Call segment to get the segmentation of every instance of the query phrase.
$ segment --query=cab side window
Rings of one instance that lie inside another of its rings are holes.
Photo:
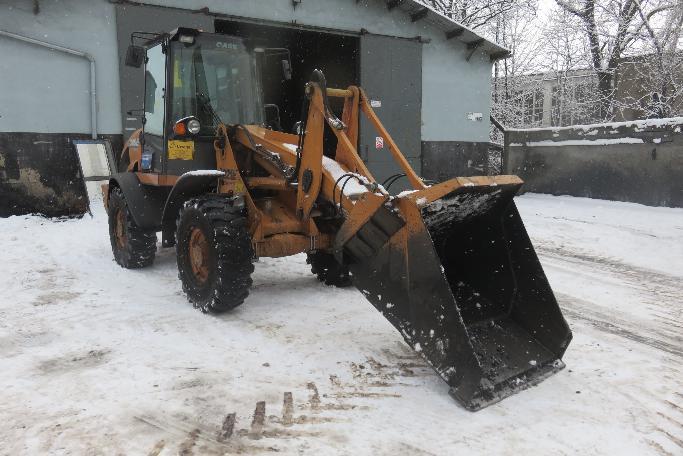
[[[162,46],[160,44],[147,50],[147,55],[148,61],[146,65],[145,78],[145,113],[146,121],[144,129],[147,134],[163,136],[164,126],[164,119],[165,77],[166,57],[162,50]]]

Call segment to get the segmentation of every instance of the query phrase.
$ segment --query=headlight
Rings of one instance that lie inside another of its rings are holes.
[[[194,135],[199,133],[201,127],[200,122],[196,119],[192,119],[187,122],[187,129],[189,133]]]

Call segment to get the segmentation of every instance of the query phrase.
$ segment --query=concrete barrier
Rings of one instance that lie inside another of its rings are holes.
[[[513,129],[505,131],[505,168],[507,173],[519,175],[526,182],[522,191],[576,196],[632,202],[655,206],[683,207],[683,117],[606,124],[540,129]]]

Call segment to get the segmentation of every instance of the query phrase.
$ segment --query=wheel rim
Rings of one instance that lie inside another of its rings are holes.
[[[117,246],[120,248],[124,248],[126,244],[127,238],[125,228],[125,223],[126,219],[125,214],[123,210],[119,209],[117,212],[115,220],[116,220],[115,227],[115,235]]]
[[[209,273],[209,246],[208,241],[201,229],[194,227],[192,230],[190,235],[188,256],[193,274],[198,283],[203,284],[207,280]]]

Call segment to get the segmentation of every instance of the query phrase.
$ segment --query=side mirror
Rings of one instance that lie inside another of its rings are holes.
[[[284,80],[291,80],[292,78],[292,71],[291,64],[289,60],[290,59],[283,59],[281,62]]]
[[[128,66],[137,68],[141,67],[144,62],[145,58],[145,50],[143,47],[135,45],[128,45],[125,61],[125,65]]]

